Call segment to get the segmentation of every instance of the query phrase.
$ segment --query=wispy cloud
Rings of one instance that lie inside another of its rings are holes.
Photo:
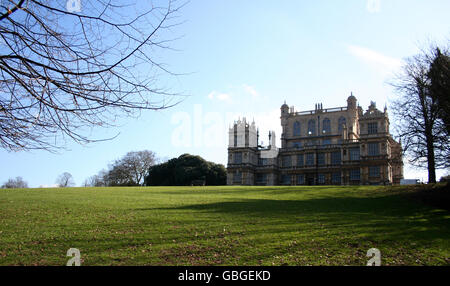
[[[381,10],[381,0],[367,0],[366,8],[368,12],[373,13],[379,13]]]
[[[244,91],[252,96],[252,98],[256,98],[260,96],[260,95],[253,86],[247,85],[248,84],[243,84]]]
[[[347,45],[347,50],[348,48],[349,53],[383,73],[389,73],[393,71],[398,70],[403,64],[402,60],[397,58],[387,56],[382,54],[378,52],[364,47],[353,45]]]
[[[226,93],[221,93],[216,91],[212,91],[212,92],[208,94],[208,98],[211,100],[216,100],[226,102],[231,102],[231,98],[230,94]]]
[[[244,100],[253,100],[260,97],[259,93],[254,86],[246,84],[242,84],[234,87],[230,87],[231,91],[221,92],[215,90],[209,93],[207,97],[211,100],[214,100],[222,102],[233,103],[241,102]],[[233,96],[237,100],[237,101],[233,100]]]

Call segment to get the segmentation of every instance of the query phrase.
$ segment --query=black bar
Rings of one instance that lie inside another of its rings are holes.
[[[280,285],[310,285],[318,283],[331,281],[335,285],[337,281],[342,281],[348,284],[362,285],[376,283],[385,283],[392,282],[394,278],[399,282],[413,281],[417,279],[438,279],[438,276],[447,277],[449,267],[369,267],[365,266],[355,267],[255,267],[234,266],[206,267],[202,266],[198,267],[185,266],[170,267],[158,266],[138,267],[118,266],[112,267],[90,266],[72,267],[42,267],[0,267],[0,274],[3,279],[14,279],[15,284],[24,278],[39,281],[40,279],[61,281],[61,285],[68,281],[76,281],[83,284],[89,281],[89,285],[97,281],[103,285],[109,282],[129,281],[126,286],[133,285],[140,281],[145,285],[168,285],[172,284],[181,285],[232,285],[236,283],[267,285],[276,283]]]

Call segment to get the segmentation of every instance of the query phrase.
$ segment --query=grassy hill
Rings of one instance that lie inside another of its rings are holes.
[[[363,265],[367,264],[366,252],[371,248],[378,248],[381,252],[381,265],[450,265],[450,215],[448,211],[428,206],[417,200],[411,200],[406,188],[364,187],[325,187],[198,187],[88,188],[10,190],[0,190],[0,265],[65,265],[68,259],[65,254],[69,248],[78,248],[81,252],[82,265]]]

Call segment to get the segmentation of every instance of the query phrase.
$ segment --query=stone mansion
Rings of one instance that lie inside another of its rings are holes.
[[[286,103],[281,106],[281,148],[277,148],[275,131],[269,132],[269,145],[264,147],[259,145],[259,133],[254,122],[248,123],[245,118],[237,121],[229,131],[227,178],[227,185],[383,185],[398,184],[403,177],[402,145],[393,139],[389,131],[389,119],[386,106],[383,111],[378,110],[373,101],[366,112],[357,104],[357,100],[352,94],[347,100],[347,106],[324,109],[322,104],[316,104],[315,109],[309,111],[295,112],[293,107],[289,107]]]

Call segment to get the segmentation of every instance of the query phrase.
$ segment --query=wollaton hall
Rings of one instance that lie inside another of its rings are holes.
[[[259,145],[259,133],[254,122],[250,123],[244,118],[235,122],[229,133],[227,180],[227,185],[380,185],[399,184],[403,176],[402,148],[400,143],[396,142],[392,137],[389,131],[390,124],[386,106],[383,112],[377,109],[373,101],[366,112],[357,104],[357,100],[352,94],[347,100],[347,106],[341,107],[324,109],[322,104],[316,104],[315,110],[296,112],[285,103],[281,107],[281,124],[282,128],[281,143],[281,148],[277,148],[275,135],[273,131],[269,132],[269,145],[264,147]]]

